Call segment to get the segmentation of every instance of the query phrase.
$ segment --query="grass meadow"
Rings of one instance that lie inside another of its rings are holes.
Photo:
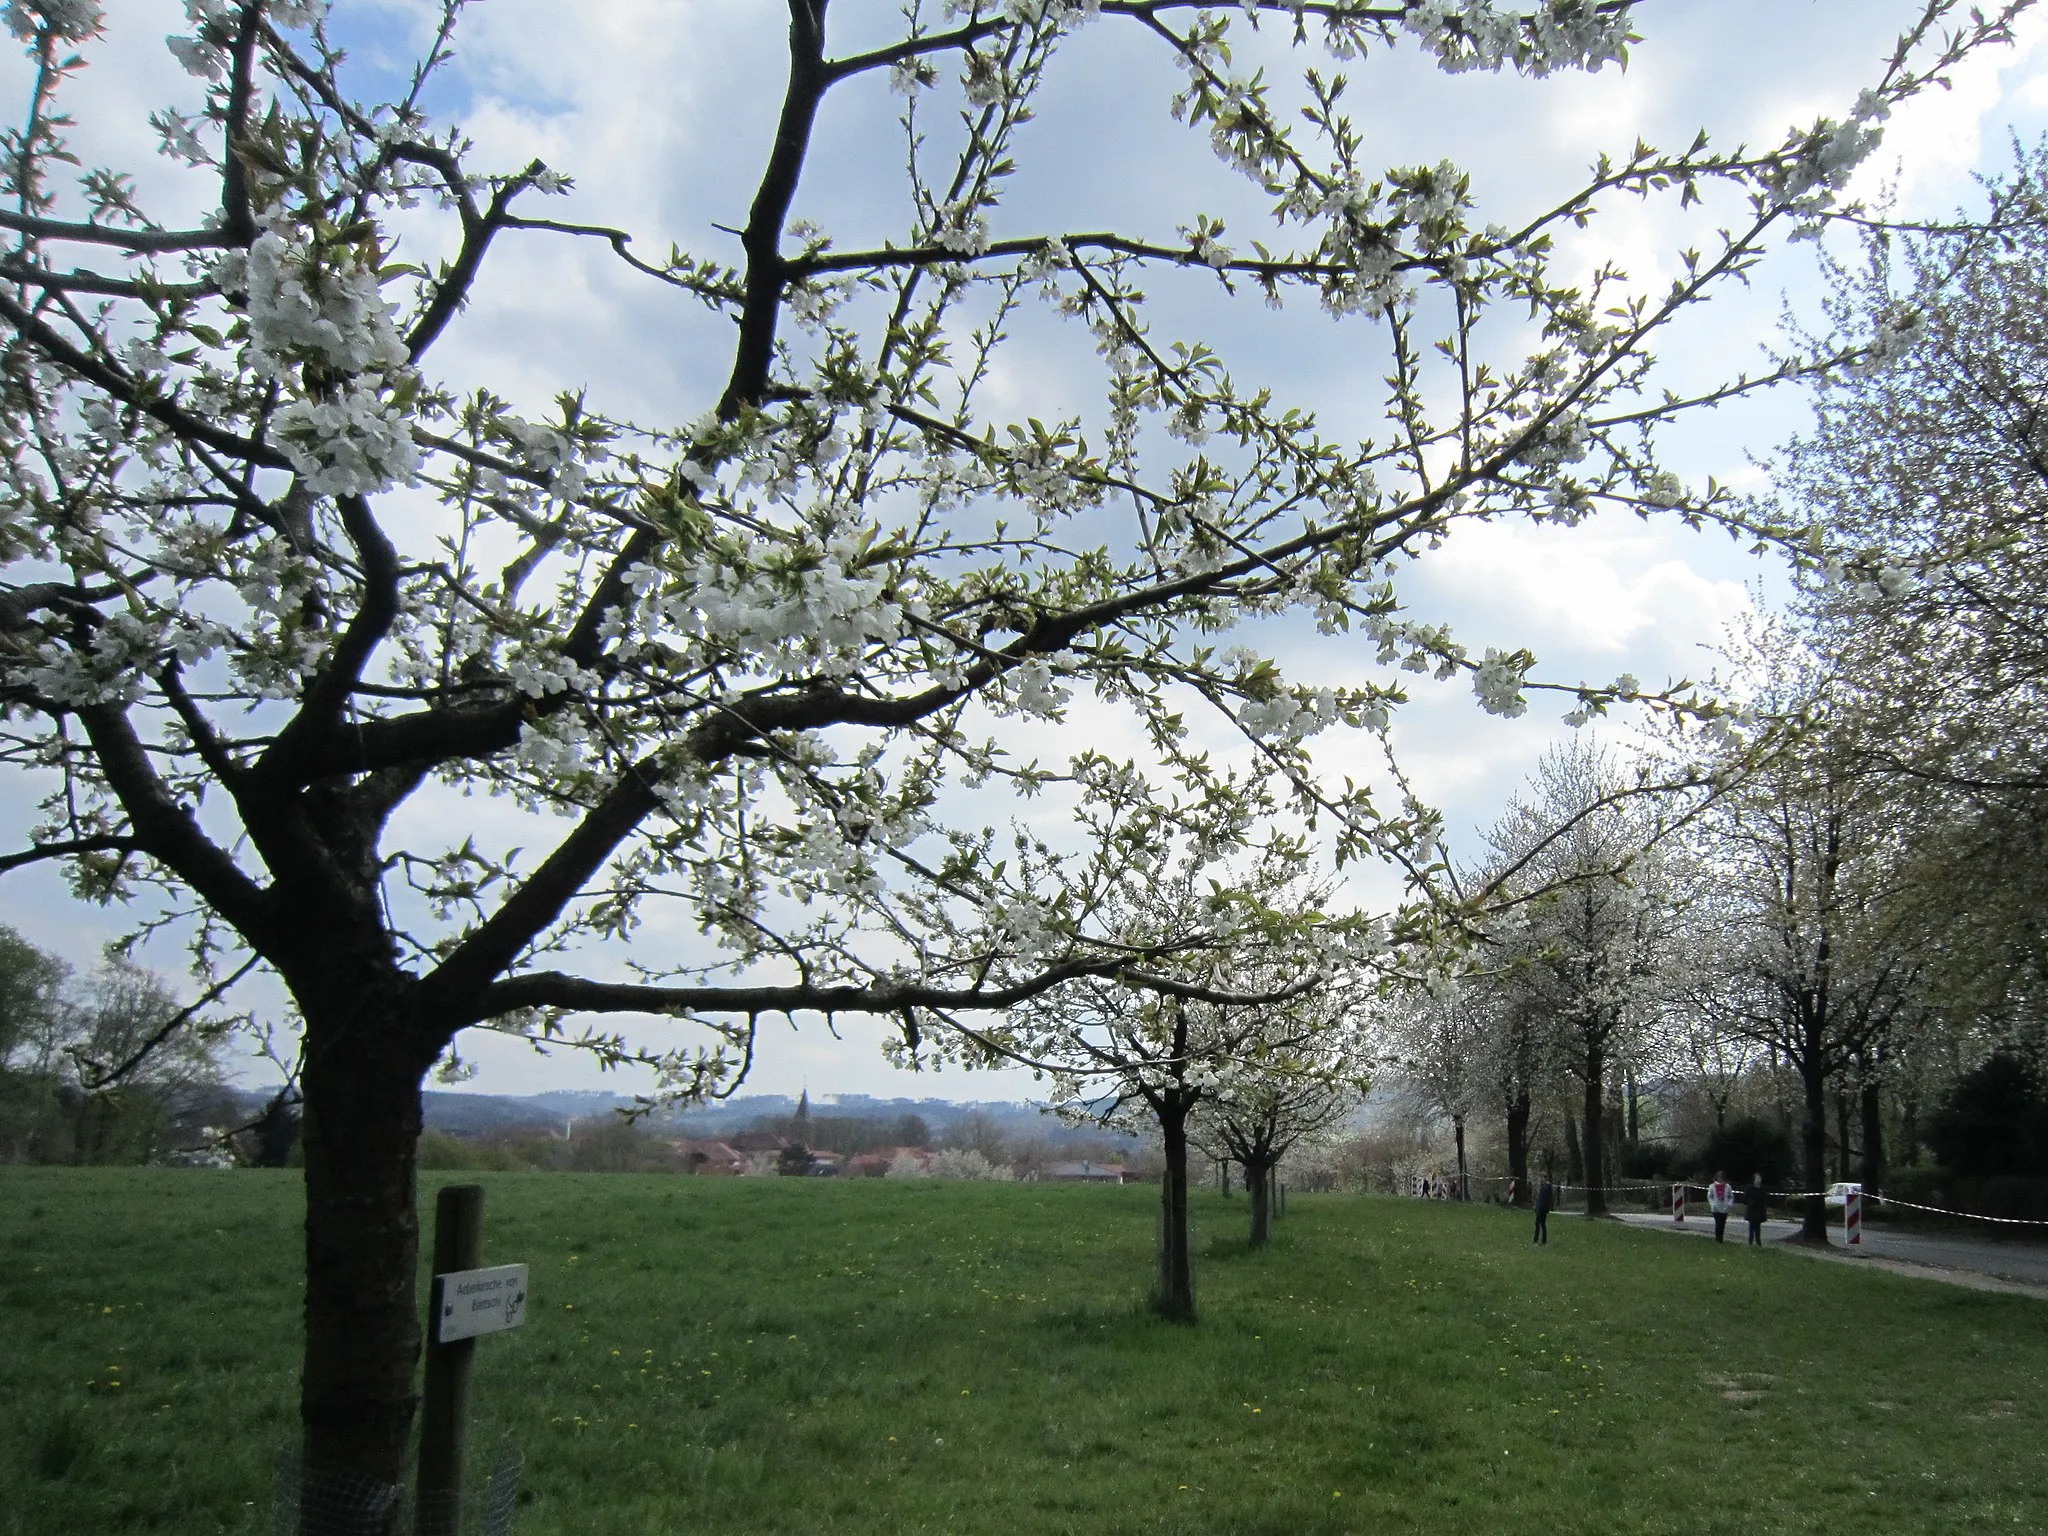
[[[1157,1192],[1143,1188],[489,1174],[485,1262],[530,1262],[533,1301],[524,1329],[479,1346],[479,1450],[508,1434],[526,1455],[519,1536],[777,1533],[1208,1533],[2037,1532],[2048,1528],[2048,1307],[2040,1302],[1554,1216],[1550,1248],[1532,1252],[1522,1215],[1390,1198],[1296,1195],[1268,1250],[1245,1247],[1245,1203],[1205,1192],[1196,1207],[1200,1324],[1166,1325],[1144,1310]],[[293,1434],[299,1189],[285,1173],[0,1168],[0,1536],[267,1530],[274,1465]]]

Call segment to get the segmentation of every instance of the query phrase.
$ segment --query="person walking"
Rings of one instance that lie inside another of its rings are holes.
[[[1752,1184],[1745,1193],[1745,1211],[1748,1227],[1748,1244],[1755,1246],[1762,1246],[1762,1228],[1767,1215],[1768,1197],[1760,1172],[1753,1175]]]
[[[1717,1169],[1713,1181],[1708,1187],[1708,1201],[1714,1224],[1714,1237],[1716,1242],[1723,1241],[1728,1217],[1734,1205],[1735,1193],[1733,1186],[1726,1181],[1724,1173]]]
[[[1554,1201],[1553,1186],[1547,1177],[1540,1183],[1535,1202],[1535,1221],[1532,1245],[1547,1245],[1547,1218]]]

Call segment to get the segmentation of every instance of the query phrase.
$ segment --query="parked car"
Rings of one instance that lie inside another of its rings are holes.
[[[1831,1207],[1845,1207],[1847,1193],[1853,1190],[1861,1193],[1861,1183],[1845,1182],[1836,1182],[1828,1187],[1825,1196],[1825,1204]]]

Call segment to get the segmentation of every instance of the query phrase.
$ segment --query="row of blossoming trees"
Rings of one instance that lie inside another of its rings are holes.
[[[1595,1214],[1606,1208],[1616,1148],[1640,1149],[1642,1100],[1652,1101],[1652,1135],[1675,1151],[1686,1130],[1672,1104],[1692,1109],[1692,1133],[1726,1129],[1731,1111],[1766,1110],[1795,1137],[1806,1238],[1827,1240],[1821,1186],[1840,1177],[1880,1190],[1902,1167],[1939,1158],[1945,1188],[1976,1177],[2048,1175],[2048,946],[2038,919],[2048,784],[2042,761],[2043,466],[2039,419],[2048,361],[2035,320],[2048,282],[2047,166],[2025,156],[1979,223],[1870,240],[1867,265],[1836,268],[1835,328],[1869,343],[1864,365],[1824,383],[1814,428],[1791,444],[1775,495],[1868,560],[1809,572],[1790,612],[1730,634],[1726,688],[1774,723],[1772,739],[1711,756],[1692,798],[1642,792],[1694,745],[1654,732],[1624,753],[1583,739],[1552,751],[1494,829],[1470,877],[1497,890],[1461,975],[1388,1014],[1390,1055],[1421,1107],[1462,1132],[1470,1119],[1496,1127],[1507,1173],[1527,1189],[1535,1144],[1567,1143]]]
[[[1949,0],[1901,3],[1902,39],[1853,107],[1761,149],[1631,147],[1553,205],[1486,224],[1456,167],[1383,167],[1342,106],[1346,74],[1402,48],[1451,70],[1596,71],[1623,63],[1639,8],[1616,0],[1250,0],[1227,15],[1178,0],[909,0],[894,36],[847,44],[825,0],[757,8],[787,38],[776,117],[745,188],[702,208],[667,250],[577,219],[569,166],[488,164],[426,108],[454,54],[463,5],[447,0],[410,75],[356,69],[332,36],[325,0],[191,0],[170,47],[195,84],[152,117],[166,160],[151,172],[77,165],[71,124],[125,109],[91,89],[93,52],[132,41],[94,0],[9,0],[0,16],[31,57],[30,99],[0,158],[6,582],[0,601],[6,756],[42,811],[5,869],[58,860],[81,897],[130,904],[158,942],[184,937],[208,998],[248,970],[282,986],[301,1026],[308,1222],[302,1421],[308,1466],[396,1487],[406,1456],[419,1348],[414,1154],[422,1078],[475,1028],[652,1064],[676,1093],[716,1093],[745,1070],[762,1014],[863,1013],[894,1021],[905,1050],[973,1053],[1087,1073],[1102,1042],[1161,1065],[1133,1089],[1171,1109],[1231,1059],[1293,1072],[1292,1043],[1237,1051],[1219,1019],[1437,964],[1476,899],[1449,885],[1432,813],[1386,780],[1319,773],[1310,739],[1332,730],[1384,746],[1404,669],[1470,680],[1485,709],[1516,714],[1529,687],[1571,686],[1588,714],[1635,690],[1535,682],[1528,652],[1473,654],[1403,603],[1401,573],[1461,523],[1506,517],[1569,525],[1616,506],[1794,544],[1803,529],[1682,484],[1656,462],[1658,430],[1690,409],[1827,366],[1823,357],[1696,388],[1658,368],[1656,343],[1681,314],[1744,277],[1775,237],[1820,226],[1889,112],[2009,25]],[[1213,142],[1224,178],[1268,209],[1259,237],[1228,247],[1196,184],[1177,233],[1028,222],[1003,204],[1016,157],[1058,153],[1023,132],[1070,42],[1086,27],[1119,27],[1182,71],[1173,113]],[[667,316],[706,308],[726,324],[721,381],[635,421],[590,388],[514,400],[449,363],[450,341],[509,301],[484,276],[509,243],[597,242],[639,281],[651,349]],[[1382,433],[1354,441],[1151,320],[1150,289],[1321,308],[1388,377]],[[895,229],[834,236],[793,216],[827,103],[900,92],[902,135],[865,158],[900,170]],[[1665,198],[1712,226],[1666,288],[1559,275],[1558,237],[1634,198]],[[1379,659],[1372,679],[1325,688],[1209,638],[1245,617],[1296,613]],[[1407,877],[1406,901],[1374,915],[1262,900],[1263,870],[1386,860]],[[1096,391],[1006,403],[1032,386],[993,367],[1006,337],[1081,335],[1098,363]],[[1058,806],[1061,838],[1006,833],[1019,794]],[[1235,51],[1257,44],[1303,60],[1299,79],[1238,72]],[[1076,712],[1128,732],[1125,755],[1059,733]],[[490,818],[433,814],[456,794],[499,801]],[[1201,1063],[1178,1042],[1197,1021],[1226,1042]],[[1714,705],[1678,698],[1693,721],[1725,726]]]

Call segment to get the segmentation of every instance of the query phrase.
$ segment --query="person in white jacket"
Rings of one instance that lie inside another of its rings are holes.
[[[1715,1242],[1724,1241],[1726,1223],[1735,1201],[1735,1192],[1732,1185],[1726,1181],[1724,1173],[1717,1169],[1712,1183],[1708,1187],[1708,1206],[1713,1217]]]

